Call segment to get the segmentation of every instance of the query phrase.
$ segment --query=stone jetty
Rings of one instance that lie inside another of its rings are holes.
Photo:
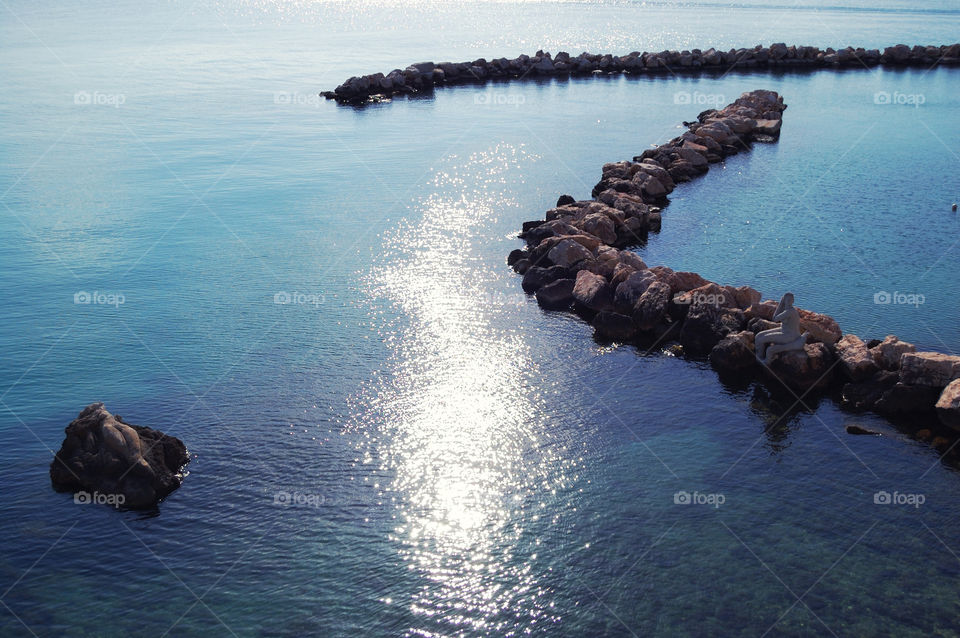
[[[520,235],[527,247],[511,251],[506,262],[523,277],[522,286],[546,310],[573,311],[591,323],[600,340],[639,344],[648,348],[677,341],[685,356],[706,357],[723,378],[739,381],[757,378],[801,398],[817,392],[833,393],[850,410],[871,410],[895,419],[908,417],[935,424],[914,433],[943,451],[951,450],[960,433],[960,357],[922,351],[890,334],[882,340],[865,341],[853,334],[844,334],[835,320],[827,315],[799,308],[799,329],[807,339],[801,348],[775,355],[767,365],[757,359],[754,344],[756,334],[780,325],[772,321],[778,305],[750,286],[721,285],[693,272],[675,271],[664,265],[649,267],[636,253],[626,249],[661,227],[661,208],[677,185],[703,174],[728,155],[750,149],[752,143],[777,141],[786,104],[774,91],[758,90],[746,93],[725,108],[701,112],[683,134],[630,160],[603,165],[601,180],[593,189],[592,200],[578,201],[564,194],[542,220],[524,222]]]
[[[788,46],[782,43],[721,51],[715,48],[656,52],[634,52],[624,55],[582,53],[575,57],[566,52],[560,52],[553,56],[548,52],[538,51],[533,55],[521,55],[515,58],[480,59],[463,62],[420,62],[401,69],[350,78],[334,89],[320,94],[343,103],[359,103],[427,91],[437,86],[488,82],[497,79],[530,79],[546,77],[581,76],[593,74],[686,74],[706,72],[726,72],[732,69],[822,69],[920,66],[927,68],[939,65],[960,66],[960,44],[923,46],[893,45],[882,50],[849,47],[838,49],[809,46]]]

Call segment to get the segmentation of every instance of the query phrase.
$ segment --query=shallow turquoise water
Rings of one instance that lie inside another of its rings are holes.
[[[589,4],[332,4],[156,5],[146,9],[14,4],[0,21],[1,98],[0,296],[7,319],[0,326],[1,467],[0,632],[5,635],[340,635],[763,635],[956,635],[958,477],[929,447],[907,440],[876,417],[843,414],[827,399],[802,411],[757,389],[725,388],[703,364],[594,344],[588,325],[538,310],[503,263],[521,221],[540,217],[562,191],[585,198],[605,162],[626,158],[670,137],[700,109],[675,105],[678,91],[730,100],[753,87],[780,90],[789,106],[780,142],[737,157],[675,192],[660,234],[638,249],[647,261],[696,271],[727,284],[752,283],[770,297],[793,289],[801,305],[832,313],[845,329],[870,337],[893,332],[924,347],[956,352],[957,195],[957,70],[729,75],[717,78],[599,78],[439,90],[433,96],[354,110],[314,99],[352,73],[384,70],[419,59],[519,53],[541,47],[619,51],[780,41],[826,45],[954,41],[960,17],[949,4],[928,3],[914,11],[758,6]],[[127,418],[182,437],[196,456],[184,485],[152,517],[78,505],[48,489],[47,466],[67,422],[94,399]],[[877,490],[925,496],[921,507],[874,505]],[[921,293],[921,307],[873,304],[878,291]],[[925,96],[921,107],[873,103],[880,91]],[[674,504],[679,491],[724,497],[721,507]],[[124,295],[122,305],[73,304],[80,291]],[[846,437],[843,427],[854,422],[887,429],[887,438]],[[282,507],[276,495],[310,495],[312,505]],[[280,292],[305,302],[276,305]]]

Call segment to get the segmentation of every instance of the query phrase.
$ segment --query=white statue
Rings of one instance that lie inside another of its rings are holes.
[[[806,342],[807,332],[800,333],[800,319],[798,311],[793,305],[794,295],[789,292],[784,294],[772,317],[773,321],[780,322],[780,327],[762,331],[756,334],[755,343],[756,355],[763,363],[768,364],[772,361],[773,356],[780,353],[795,350],[802,350]]]

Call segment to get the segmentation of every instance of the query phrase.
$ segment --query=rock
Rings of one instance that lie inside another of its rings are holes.
[[[839,361],[839,368],[849,378],[855,382],[863,381],[873,376],[879,370],[865,343],[858,336],[851,334],[845,334],[835,345],[835,351]]]
[[[623,312],[628,313],[632,311],[640,297],[657,279],[649,270],[635,271],[616,287],[614,297],[614,306]]]
[[[519,261],[527,257],[527,252],[519,249],[515,249],[508,255],[507,262],[508,266],[513,266]]]
[[[683,323],[680,335],[680,342],[683,346],[686,353],[697,355],[708,354],[718,343],[722,339],[734,329],[739,330],[739,326],[731,325],[725,321],[725,311],[720,307],[710,304],[696,304],[691,306]]]
[[[734,289],[735,293],[735,300],[739,308],[745,310],[757,303],[761,300],[761,293],[750,286],[741,286]]]
[[[841,406],[848,409],[857,410],[873,410],[885,392],[894,386],[898,380],[898,374],[887,371],[881,371],[869,379],[856,383],[848,383],[843,386],[842,392]]]
[[[609,217],[601,213],[595,213],[586,216],[580,224],[580,228],[584,231],[599,238],[601,242],[609,245],[617,242],[617,235],[614,223]]]
[[[625,250],[619,252],[619,258],[621,263],[632,267],[636,270],[647,270],[647,266],[643,260],[637,254],[630,251]]]
[[[183,441],[151,428],[129,424],[108,412],[102,403],[93,403],[85,408],[65,429],[66,436],[50,467],[50,475],[53,487],[58,491],[98,493],[104,495],[116,495],[115,502],[123,507],[139,509],[152,507],[180,486],[183,476],[181,470],[190,460]]]
[[[523,276],[532,265],[531,262],[527,259],[521,259],[512,265],[514,271]]]
[[[756,302],[752,304],[745,310],[745,314],[748,321],[755,318],[760,318],[769,321],[771,321],[777,306],[777,302],[771,300],[767,300],[762,302]]]
[[[665,281],[670,285],[672,294],[689,291],[706,285],[711,283],[697,273],[693,272],[680,271],[671,273]]]
[[[564,194],[558,198],[556,206],[559,207],[571,204],[574,204],[576,200],[572,196]]]
[[[874,407],[877,412],[890,415],[932,412],[941,392],[936,388],[930,386],[914,385],[908,385],[898,381],[889,389],[885,391]]]
[[[884,340],[875,346],[870,348],[870,352],[876,364],[881,368],[887,370],[899,370],[902,355],[906,353],[911,353],[916,352],[915,346],[907,342],[901,341],[894,335],[887,335]]]
[[[577,273],[575,286],[572,293],[575,303],[580,307],[595,312],[607,310],[613,310],[613,291],[605,277],[582,269]]]
[[[558,279],[538,289],[536,293],[536,300],[541,307],[548,310],[567,310],[572,306],[573,300],[573,291],[575,283],[574,279]]]
[[[652,282],[634,305],[632,316],[639,329],[643,331],[648,331],[654,328],[666,315],[670,299],[670,286],[660,281]]]
[[[571,268],[582,261],[592,259],[594,254],[579,242],[568,238],[561,241],[549,251],[548,256],[552,263],[567,268]]]
[[[855,424],[849,424],[845,426],[845,430],[848,434],[855,435],[870,435],[881,436],[881,432],[876,432]]]
[[[593,319],[592,323],[598,336],[615,341],[629,341],[635,337],[637,332],[637,328],[631,317],[616,312],[606,311],[600,311]]]
[[[834,359],[828,347],[822,343],[813,343],[804,345],[804,350],[788,351],[775,355],[772,361],[767,367],[769,371],[779,383],[784,384],[795,391],[804,392],[809,390],[826,388],[830,384],[832,375],[832,366]]]
[[[751,369],[757,366],[757,362],[754,347],[754,333],[747,331],[741,331],[728,334],[716,344],[710,352],[709,360],[714,369],[722,373],[733,373]]]
[[[523,290],[528,293],[534,293],[542,287],[547,285],[559,279],[570,277],[569,271],[561,266],[554,266],[546,268],[534,266],[529,268],[523,276],[522,285]]]
[[[941,394],[935,406],[938,417],[941,423],[946,426],[956,430],[960,430],[960,378],[949,383]]]
[[[933,352],[909,352],[902,355],[901,362],[900,379],[903,384],[927,386],[937,388],[945,388],[951,381],[960,378],[960,357]]]
[[[816,341],[820,341],[829,345],[833,345],[840,339],[842,332],[836,321],[830,316],[798,308],[798,312],[800,316],[800,328],[801,332],[809,332],[811,337]]]

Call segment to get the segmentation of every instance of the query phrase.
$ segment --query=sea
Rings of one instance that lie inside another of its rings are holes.
[[[600,343],[575,315],[542,311],[505,262],[523,220],[540,219],[562,193],[587,199],[604,163],[628,159],[681,133],[682,122],[753,89],[777,90],[787,105],[780,140],[731,157],[673,193],[660,230],[634,249],[648,264],[695,272],[720,284],[751,285],[773,300],[794,291],[799,306],[828,314],[864,340],[894,334],[922,349],[960,352],[960,219],[950,206],[960,199],[960,68],[743,71],[691,75],[589,76],[458,86],[366,106],[340,106],[318,96],[351,76],[432,62],[533,54],[753,47],[778,43],[831,47],[947,44],[959,41],[960,7],[951,0],[530,1],[128,0],[1,0],[0,5],[0,587],[0,636],[466,637],[471,636],[957,636],[960,632],[960,473],[906,424],[841,410],[833,397],[785,397],[757,384],[724,384],[704,361],[678,357],[674,349]],[[185,441],[192,458],[182,487],[146,513],[84,502],[50,488],[49,465],[72,418],[96,400],[131,423],[152,426]],[[876,430],[883,436],[849,436],[848,424]]]

